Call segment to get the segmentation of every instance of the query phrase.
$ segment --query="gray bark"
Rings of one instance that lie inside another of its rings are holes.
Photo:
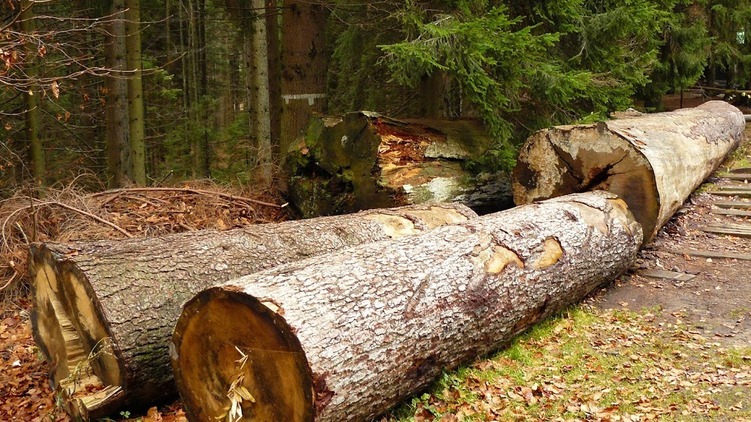
[[[493,214],[407,238],[370,244],[252,274],[202,292],[186,305],[174,334],[172,363],[184,406],[191,420],[202,421],[224,416],[234,400],[246,420],[309,420],[330,421],[365,420],[380,414],[407,396],[424,388],[446,368],[452,368],[494,350],[537,321],[569,305],[626,270],[635,259],[642,237],[640,229],[623,202],[608,192],[594,192],[564,197]],[[248,392],[256,401],[245,400],[238,392]]]
[[[67,392],[69,412],[80,416],[99,417],[129,404],[152,403],[175,393],[167,349],[167,345],[184,302],[203,289],[225,281],[284,263],[364,243],[418,233],[437,226],[465,221],[477,215],[462,205],[443,204],[372,211],[351,215],[260,225],[223,232],[193,232],[154,238],[62,244],[36,244],[31,246],[29,262],[36,306],[32,316],[33,331],[36,342],[51,364],[52,382],[63,390],[72,388],[74,380],[85,386],[87,382],[104,390],[89,394],[79,384],[77,392]],[[83,374],[84,381],[78,380],[81,365],[90,366]]]
[[[698,107],[611,121],[590,125],[560,126],[540,131],[530,137],[522,147],[513,176],[514,201],[519,205],[570,193],[601,189],[611,191],[624,199],[637,220],[643,227],[645,243],[649,241],[691,194],[741,141],[745,125],[742,113],[736,108],[722,101],[710,101]]]

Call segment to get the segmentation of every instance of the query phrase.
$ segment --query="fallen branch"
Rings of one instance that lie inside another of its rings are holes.
[[[276,208],[284,208],[286,204],[280,205],[254,199],[234,195],[218,192],[199,189],[187,188],[157,187],[153,187],[149,188],[130,188],[114,189],[92,194],[91,197],[96,197],[114,194],[119,194],[131,192],[181,192],[209,196],[216,196],[234,201],[238,201]]]

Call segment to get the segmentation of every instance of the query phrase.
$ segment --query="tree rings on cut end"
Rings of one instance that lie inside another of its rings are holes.
[[[298,340],[282,316],[284,311],[271,301],[264,302],[241,292],[227,291],[226,287],[209,289],[199,294],[187,304],[175,330],[171,352],[171,359],[179,392],[192,419],[197,420],[218,420],[231,413],[234,420],[305,421],[314,420],[313,389],[311,375],[307,360]]]

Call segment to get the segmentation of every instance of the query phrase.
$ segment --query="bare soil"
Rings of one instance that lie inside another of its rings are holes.
[[[699,188],[660,232],[656,238],[641,251],[637,262],[632,270],[590,300],[596,306],[605,309],[619,308],[632,310],[653,309],[661,310],[662,320],[657,321],[683,324],[729,347],[751,345],[751,261],[735,259],[709,258],[690,256],[685,252],[698,250],[746,254],[751,255],[751,239],[703,232],[701,228],[709,224],[741,224],[751,226],[751,217],[739,217],[713,214],[714,204],[720,201],[750,201],[742,198],[717,196],[706,192],[714,187],[741,183],[720,177],[733,167],[746,167],[751,159],[751,147],[747,142]],[[645,271],[657,269],[696,275],[692,280],[682,281],[645,276]],[[747,139],[751,134],[751,129],[746,128]]]

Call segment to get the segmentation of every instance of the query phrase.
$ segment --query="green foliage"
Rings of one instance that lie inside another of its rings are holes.
[[[540,127],[579,120],[586,116],[591,120],[603,119],[609,111],[628,107],[635,90],[649,83],[649,75],[657,61],[663,28],[669,20],[671,5],[647,0],[590,2],[572,0],[551,5],[546,2],[506,5],[479,1],[436,2],[432,8],[414,1],[406,2],[395,14],[402,24],[405,41],[379,46],[385,53],[383,60],[389,67],[393,80],[404,86],[416,87],[426,75],[441,71],[458,82],[462,96],[470,102],[498,142],[497,147],[485,165],[511,166],[516,152],[513,145]]]

